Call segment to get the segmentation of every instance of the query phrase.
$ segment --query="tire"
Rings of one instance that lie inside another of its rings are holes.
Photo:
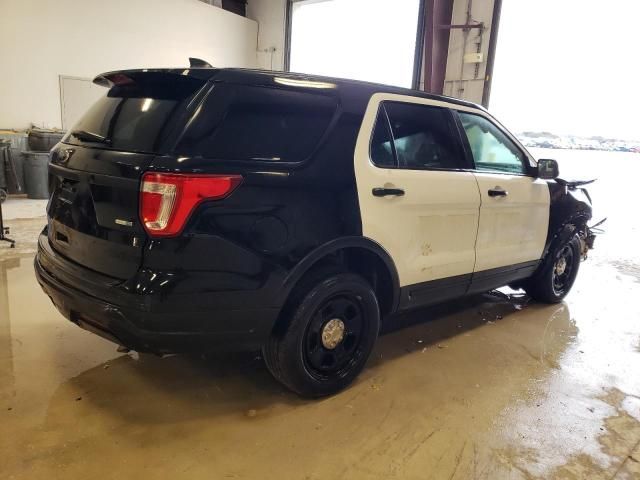
[[[363,369],[376,341],[380,325],[380,312],[377,299],[371,285],[361,276],[351,273],[327,270],[318,272],[303,280],[291,295],[291,299],[283,311],[282,323],[275,329],[262,352],[268,369],[277,380],[293,391],[304,397],[320,397],[335,394],[349,385]]]
[[[7,198],[7,193],[4,189],[0,189],[0,203],[3,203]]]
[[[525,283],[524,289],[533,299],[540,302],[553,304],[561,302],[571,289],[578,273],[580,262],[580,241],[577,235],[573,235],[572,237],[558,244],[550,251],[541,268],[541,270]]]

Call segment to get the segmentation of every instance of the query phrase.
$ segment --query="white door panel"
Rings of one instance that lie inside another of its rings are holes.
[[[475,174],[480,190],[482,202],[476,250],[477,255],[475,271],[481,271],[540,259],[544,248],[548,229],[550,200],[548,187],[545,181],[526,176],[507,175],[477,172]],[[489,191],[497,188],[507,191],[507,196],[489,196]]]
[[[356,144],[354,164],[363,231],[363,235],[379,243],[391,256],[396,266],[401,287],[453,276],[472,273],[475,262],[475,245],[479,218],[480,196],[476,179],[472,172],[458,171],[381,168],[374,165],[370,158],[369,147],[380,101],[389,100],[427,105],[442,106],[442,102],[390,94],[375,94],[369,103]],[[406,193],[402,196],[375,197],[371,190],[379,188],[400,188]]]
[[[416,171],[377,168],[369,163],[357,167],[358,193],[362,218],[363,234],[381,244],[389,253],[395,262],[401,286],[409,285],[473,272],[475,260],[475,242],[478,225],[479,207],[479,196],[476,182],[471,173],[464,172]],[[401,188],[405,191],[405,196],[375,197],[371,192],[374,187]]]
[[[527,175],[532,161],[508,133],[489,116],[478,112],[459,111],[459,118],[467,138],[476,170],[474,174],[477,180],[481,198],[480,218],[476,250],[476,272],[538,260],[542,257],[548,229],[550,197],[547,182]]]

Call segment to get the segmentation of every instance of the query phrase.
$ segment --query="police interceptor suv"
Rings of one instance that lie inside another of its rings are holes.
[[[160,354],[225,349],[262,349],[268,368],[279,381],[302,396],[320,396],[335,393],[354,380],[371,354],[383,318],[393,323],[393,313],[509,285],[521,287],[539,302],[559,302],[569,292],[594,237],[587,226],[592,211],[586,191],[557,180],[558,164],[552,160],[537,161],[483,107],[463,101],[400,88],[321,77],[235,69],[193,68],[119,71],[99,75],[94,82],[105,87],[105,94],[51,152],[48,224],[40,236],[35,268],[40,285],[63,315],[76,324],[129,349]]]

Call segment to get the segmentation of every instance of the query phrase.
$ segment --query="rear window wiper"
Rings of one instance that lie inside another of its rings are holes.
[[[70,134],[82,141],[87,141],[97,143],[110,144],[111,140],[104,136],[91,132],[84,130],[73,130]]]

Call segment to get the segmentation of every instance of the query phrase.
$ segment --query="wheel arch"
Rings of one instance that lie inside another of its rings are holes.
[[[289,272],[284,281],[280,296],[280,304],[285,305],[292,291],[302,278],[314,269],[328,265],[345,266],[350,271],[361,274],[371,283],[381,304],[381,311],[383,315],[395,312],[398,307],[400,295],[399,277],[393,260],[387,251],[378,243],[366,237],[360,236],[351,236],[332,240],[318,247],[309,253]]]
[[[565,186],[553,181],[548,182],[550,197],[550,216],[549,220],[548,233],[541,259],[544,260],[547,256],[549,252],[558,241],[566,240],[574,231],[585,228],[592,215],[592,208],[589,197],[580,190],[570,190]]]
[[[555,225],[552,231],[550,231],[546,242],[544,251],[541,260],[544,261],[554,245],[567,240],[582,228],[585,228],[591,217],[589,213],[585,212],[579,212],[565,219],[559,225]]]

